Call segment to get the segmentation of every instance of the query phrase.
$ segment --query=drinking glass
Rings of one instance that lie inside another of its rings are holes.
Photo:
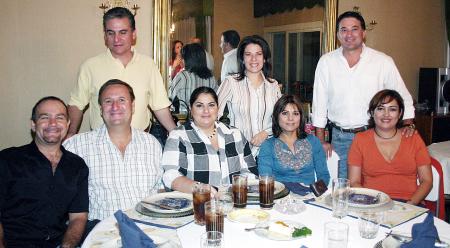
[[[263,209],[270,209],[273,207],[274,203],[274,180],[273,176],[267,175],[260,175],[259,178],[259,195],[260,207]]]
[[[193,186],[192,190],[193,194],[193,203],[194,215],[195,223],[199,225],[205,225],[205,213],[204,204],[211,199],[211,186],[207,184],[199,183],[201,182],[196,182]]]
[[[203,233],[200,238],[200,244],[201,248],[223,248],[225,247],[224,240],[224,234],[220,232],[214,231],[208,231],[204,233]]]
[[[225,215],[232,211],[233,207],[233,199],[232,188],[230,184],[223,184],[218,187],[218,192],[215,196],[215,198],[221,202],[223,207],[223,211]]]
[[[233,175],[233,181],[232,185],[233,197],[234,207],[239,208],[245,208],[247,204],[248,183],[247,175]]]
[[[342,218],[346,216],[348,212],[348,205],[350,189],[350,184],[348,179],[340,178],[335,178],[332,182],[332,213],[333,217]]]
[[[324,247],[327,248],[345,248],[347,247],[348,239],[348,233],[349,227],[346,223],[338,222],[328,222],[324,224]]]
[[[224,214],[223,207],[222,203],[218,200],[217,199],[213,199],[205,203],[205,213],[206,227],[206,231],[216,231],[224,233]]]
[[[379,229],[379,227],[384,218],[384,213],[382,212],[378,212],[370,211],[368,212],[364,212],[360,213],[358,223],[359,232],[361,237],[367,239],[372,239],[376,237]]]

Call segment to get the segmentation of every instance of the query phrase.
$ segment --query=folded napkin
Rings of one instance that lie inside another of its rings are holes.
[[[157,247],[154,243],[152,239],[145,234],[130,218],[120,210],[119,210],[113,214],[117,220],[117,222],[119,227],[122,244],[122,248],[155,248]]]
[[[304,196],[310,193],[311,191],[309,187],[307,186],[303,186],[303,185],[299,183],[289,182],[282,182],[290,191],[294,193],[299,195]]]
[[[406,243],[399,246],[402,248],[413,248],[417,247],[426,248],[435,248],[435,242],[438,237],[438,233],[436,228],[434,225],[434,219],[433,214],[429,213],[425,219],[422,223],[417,223],[413,225],[412,230],[412,241]]]

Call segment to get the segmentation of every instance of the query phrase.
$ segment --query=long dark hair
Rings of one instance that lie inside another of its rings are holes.
[[[380,91],[374,95],[369,104],[369,108],[367,113],[370,115],[370,119],[368,120],[368,124],[369,128],[373,128],[375,127],[375,123],[373,115],[376,108],[380,105],[388,103],[394,100],[396,100],[399,106],[399,108],[400,114],[399,119],[396,125],[397,128],[401,128],[403,124],[402,121],[404,113],[404,109],[405,109],[403,98],[401,96],[397,91],[393,90],[386,89]]]
[[[305,123],[305,119],[303,113],[301,105],[299,98],[293,95],[284,95],[275,103],[272,118],[272,129],[274,137],[278,138],[282,132],[282,128],[280,127],[279,120],[279,116],[284,110],[288,104],[292,104],[297,107],[297,108],[300,113],[300,124],[297,130],[297,138],[302,139],[306,138],[307,134],[304,130]]]
[[[205,50],[198,44],[194,43],[192,44],[188,44],[183,47],[181,51],[181,54],[184,60],[185,66],[185,70],[193,73],[199,76],[200,78],[205,79],[212,77],[212,73],[207,67]]]
[[[175,49],[177,44],[180,43],[181,43],[182,47],[183,46],[183,42],[179,40],[176,40],[172,42],[171,55],[171,63],[173,63],[173,62],[176,58],[176,54]]]
[[[242,40],[239,44],[237,51],[238,67],[238,73],[236,79],[240,81],[244,79],[246,75],[245,72],[246,70],[244,60],[244,56],[245,48],[250,44],[255,44],[260,46],[262,50],[264,59],[263,72],[264,75],[269,82],[274,82],[269,78],[270,72],[271,74],[272,67],[269,61],[271,58],[271,53],[270,48],[268,44],[265,39],[258,35],[251,35],[253,36],[248,36],[242,39]]]

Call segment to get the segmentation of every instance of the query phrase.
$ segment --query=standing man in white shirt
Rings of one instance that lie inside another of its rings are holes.
[[[337,20],[337,37],[341,45],[339,48],[322,56],[318,63],[315,74],[312,111],[313,111],[313,124],[316,128],[316,132],[328,157],[333,148],[340,157],[338,172],[338,177],[347,179],[347,155],[354,136],[358,132],[366,130],[369,117],[367,112],[370,99],[379,91],[383,89],[392,89],[398,91],[404,100],[405,108],[403,123],[407,128],[403,128],[402,133],[410,137],[414,133],[415,127],[413,123],[414,115],[413,101],[392,58],[383,53],[365,46],[364,41],[366,30],[364,18],[357,12],[349,11],[340,15]],[[324,131],[327,121],[331,122],[332,130],[332,144],[325,142]]]
[[[99,91],[98,102],[104,122],[100,127],[92,131],[76,135],[65,141],[63,145],[68,150],[78,155],[84,159],[89,168],[89,177],[88,181],[89,191],[89,218],[92,222],[96,219],[102,220],[111,215],[119,209],[124,210],[132,208],[145,197],[155,194],[161,186],[162,169],[160,165],[162,150],[159,142],[150,134],[131,127],[131,122],[135,107],[135,95],[130,85],[118,79],[112,79],[103,84]]]
[[[221,70],[221,75],[220,82],[223,82],[228,75],[238,72],[237,51],[237,47],[240,41],[240,37],[238,32],[234,30],[228,30],[223,32],[221,38],[220,47],[224,57]]]

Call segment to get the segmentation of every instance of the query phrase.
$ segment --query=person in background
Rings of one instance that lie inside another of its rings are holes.
[[[273,107],[277,101],[281,96],[277,81],[268,77],[271,71],[271,65],[269,62],[271,55],[269,46],[263,38],[257,35],[253,35],[244,38],[239,45],[237,53],[239,68],[238,73],[234,75],[226,77],[218,89],[219,105],[219,117],[222,117],[225,107],[228,105],[230,125],[238,128],[251,143],[253,156],[257,156],[259,147],[272,133],[272,119]]]
[[[169,88],[169,96],[173,101],[177,97],[180,101],[181,111],[187,111],[189,99],[193,91],[200,86],[205,86],[213,88],[216,91],[218,87],[216,81],[210,70],[206,67],[206,57],[203,48],[199,44],[193,43],[194,44],[189,44],[183,47],[181,51],[182,56],[185,65],[185,69],[177,74],[175,78],[173,79]]]
[[[183,125],[178,127],[170,133],[165,146],[162,161],[162,165],[164,169],[163,181],[165,186],[170,189],[188,193],[192,193],[192,185],[197,181],[217,187],[224,184],[231,184],[232,175],[237,174],[257,174],[257,170],[256,163],[251,153],[249,143],[238,129],[229,127],[222,123],[217,121],[218,113],[218,99],[214,89],[207,87],[199,87],[193,91],[190,100],[190,104],[192,119]]]
[[[369,104],[369,110],[367,111],[370,116],[369,123],[369,130],[357,134],[355,137],[350,149],[348,158],[349,170],[349,178],[351,187],[362,187],[374,189],[384,192],[394,199],[404,201],[410,204],[417,205],[421,203],[431,190],[433,179],[431,169],[431,160],[426,147],[419,134],[415,133],[412,137],[407,138],[399,131],[402,127],[401,121],[405,110],[405,106],[402,98],[399,93],[393,90],[382,90],[373,97]],[[418,179],[419,185],[416,184]]]
[[[174,42],[173,40],[171,51],[171,59],[169,64],[170,66],[170,71],[171,79],[172,79],[176,76],[178,72],[184,68],[184,63],[181,54],[181,50],[183,46],[183,43],[179,40],[175,40]]]
[[[83,109],[89,104],[90,124],[90,128],[95,129],[103,125],[103,120],[101,116],[100,107],[97,101],[99,88],[107,81],[111,79],[116,78],[130,83],[136,93],[135,108],[132,125],[135,128],[142,130],[149,130],[151,123],[151,109],[161,124],[169,131],[176,127],[169,109],[171,103],[167,96],[167,92],[158,68],[151,58],[145,55],[138,53],[133,46],[136,41],[137,32],[135,26],[135,21],[134,16],[127,8],[117,7],[109,10],[104,14],[103,18],[104,38],[107,49],[105,52],[84,62],[81,66],[79,72],[77,85],[71,93],[69,105],[69,117],[71,122],[67,137],[68,138],[77,133],[83,118]]]
[[[63,145],[69,150],[82,157],[86,162],[90,170],[89,181],[89,221],[95,223],[112,215],[118,210],[125,210],[133,208],[141,199],[156,193],[162,187],[161,182],[162,170],[160,163],[162,149],[158,141],[151,134],[131,127],[132,116],[135,109],[135,93],[129,84],[117,79],[112,79],[103,84],[98,93],[98,103],[105,123],[93,131],[76,135],[65,141]]]
[[[319,61],[316,69],[313,96],[312,113],[313,124],[316,128],[316,134],[322,143],[327,156],[330,156],[333,148],[339,156],[338,174],[339,178],[347,178],[347,157],[349,148],[356,133],[367,130],[367,112],[369,100],[381,89],[393,89],[398,91],[405,101],[404,119],[402,125],[406,127],[401,131],[408,137],[414,134],[415,128],[413,124],[414,112],[413,101],[392,58],[385,54],[365,46],[364,41],[366,34],[366,28],[364,18],[357,12],[349,11],[340,15],[337,20],[337,37],[341,45],[339,48],[322,56]],[[332,127],[332,144],[326,142],[324,138],[324,129],[328,121]]]
[[[69,125],[67,105],[60,99],[50,95],[39,100],[33,108],[31,118],[31,128],[33,135],[33,140],[30,144],[19,147],[7,148],[0,152],[0,247],[77,247],[84,231],[88,213],[88,168],[82,158],[68,151],[61,146],[62,140],[66,135]]]
[[[209,70],[213,73],[214,69],[214,59],[211,53],[210,53],[205,49],[204,44],[203,44],[201,39],[197,37],[194,37],[190,39],[190,42],[193,43],[199,44],[204,50],[206,58],[207,66]]]
[[[223,32],[221,38],[220,47],[224,57],[221,70],[221,75],[220,82],[223,82],[228,75],[234,74],[238,72],[237,49],[240,41],[240,37],[238,32],[234,30],[228,30]]]
[[[274,107],[274,111],[272,117],[272,125],[273,137],[269,138],[262,145],[258,157],[258,170],[259,174],[270,174],[274,176],[275,180],[285,182],[301,183],[307,185],[313,184],[316,180],[323,180],[327,186],[330,178],[327,166],[325,154],[318,138],[313,135],[308,135],[304,130],[304,123],[305,123],[300,101],[294,95],[283,95],[277,102]]]

